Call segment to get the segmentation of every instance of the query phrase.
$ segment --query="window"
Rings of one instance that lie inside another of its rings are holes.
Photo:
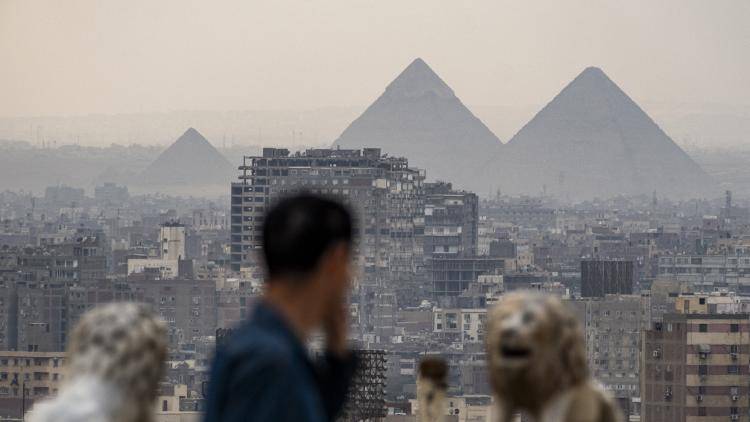
[[[703,332],[704,333],[708,331],[707,328],[707,324],[699,324],[699,332]]]
[[[735,332],[739,332],[739,324],[730,324],[730,332],[737,333]]]
[[[698,410],[698,416],[707,416],[706,412],[706,408],[704,407],[699,407]]]
[[[446,320],[447,328],[450,329],[457,329],[457,315],[452,313],[448,314],[446,314]]]
[[[727,373],[730,374],[738,374],[739,372],[739,367],[736,365],[731,365],[727,366]]]

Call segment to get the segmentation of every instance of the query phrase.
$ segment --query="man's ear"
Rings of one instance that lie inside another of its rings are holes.
[[[344,242],[338,242],[331,247],[331,257],[334,262],[338,265],[348,265],[349,261],[349,249],[348,245]]]
[[[322,265],[324,272],[329,274],[333,271],[337,271],[342,269],[342,266],[345,266],[349,264],[349,250],[348,245],[344,242],[339,242],[330,246],[324,255],[322,261]]]

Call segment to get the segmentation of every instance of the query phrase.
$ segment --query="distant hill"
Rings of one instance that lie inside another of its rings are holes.
[[[509,141],[504,151],[487,165],[495,166],[503,191],[511,194],[547,192],[563,199],[575,200],[596,197],[657,193],[675,198],[688,197],[715,196],[719,194],[717,185],[660,127],[599,68],[589,67],[583,71]]]
[[[174,185],[188,186],[213,185],[221,185],[228,186],[235,174],[232,164],[194,128],[190,128],[164,151],[147,167],[138,175],[136,185],[152,187],[164,187]]]
[[[334,143],[334,147],[349,148],[378,147],[391,156],[403,156],[408,158],[410,165],[425,169],[429,180],[448,180],[460,187],[472,189],[478,187],[476,183],[476,163],[498,153],[503,143],[475,116],[466,107],[443,80],[419,57],[411,63],[400,75],[387,86],[384,93],[347,127]]]

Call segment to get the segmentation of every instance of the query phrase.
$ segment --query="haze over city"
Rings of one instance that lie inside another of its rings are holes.
[[[370,3],[270,1],[266,2],[133,1],[126,4],[80,0],[56,3],[3,0],[0,4],[0,88],[5,100],[0,103],[1,117],[84,116],[88,119],[0,121],[0,138],[23,138],[33,142],[39,125],[42,134],[59,142],[104,145],[133,142],[166,145],[179,134],[176,128],[167,134],[150,127],[154,125],[132,116],[114,119],[99,115],[180,112],[264,111],[222,130],[216,122],[230,118],[205,115],[207,136],[214,142],[229,139],[239,143],[257,143],[271,136],[281,136],[290,144],[329,144],[402,68],[418,56],[426,60],[469,107],[503,140],[509,139],[561,87],[587,66],[600,66],[683,145],[702,147],[740,145],[748,128],[750,87],[745,78],[749,74],[750,6],[745,2],[666,1],[600,2],[579,1],[538,3],[491,1],[439,4],[427,1]],[[131,129],[100,129],[126,119]],[[180,114],[167,116],[181,121],[189,120]]]
[[[746,0],[394,1],[0,0],[0,422],[699,422],[750,421],[750,3]]]

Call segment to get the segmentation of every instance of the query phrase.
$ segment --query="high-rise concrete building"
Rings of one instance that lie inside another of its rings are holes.
[[[102,185],[95,187],[95,197],[96,201],[104,203],[110,206],[113,205],[119,205],[124,203],[130,198],[127,186],[119,186],[114,183],[105,183]]]
[[[0,351],[0,420],[22,420],[24,410],[29,410],[35,402],[57,394],[65,376],[64,371],[65,353],[59,352],[46,352]]]
[[[45,202],[51,203],[68,205],[74,203],[79,203],[85,200],[85,191],[81,188],[75,188],[63,185],[58,186],[51,186],[46,188],[44,198]]]
[[[169,222],[162,225],[160,229],[160,238],[162,259],[178,261],[186,259],[185,250],[185,226],[176,222]]]
[[[671,313],[663,315],[663,322],[654,322],[651,329],[645,332],[642,352],[643,360],[641,374],[642,422],[710,421],[748,421],[748,385],[750,381],[747,362],[750,358],[750,325],[747,314],[702,314],[698,313],[684,314]]]
[[[173,348],[184,343],[193,343],[197,339],[214,335],[217,327],[216,298],[216,289],[213,280],[188,280],[176,279],[174,280],[151,280],[139,281],[130,283],[136,299],[151,306],[167,324],[167,334],[169,343]]]
[[[585,330],[587,356],[592,373],[614,397],[626,415],[637,414],[640,394],[640,357],[641,329],[644,322],[643,307],[642,303],[644,299],[638,295],[607,295],[603,298],[590,298],[576,299],[568,302],[577,312]]]
[[[424,253],[426,258],[434,256],[448,257],[476,255],[478,244],[478,198],[476,194],[470,192],[453,190],[451,183],[438,182],[425,184],[425,224]]]
[[[697,290],[711,291],[715,288],[730,288],[744,294],[750,293],[750,252],[738,248],[730,254],[663,256],[659,257],[658,266],[658,273],[661,278],[674,280],[688,284]]]
[[[0,350],[16,350],[17,334],[18,301],[17,297],[16,282],[9,279],[5,279],[0,278]]]
[[[423,282],[424,194],[425,172],[409,167],[407,158],[388,157],[375,147],[361,150],[325,149],[311,149],[291,155],[287,149],[264,148],[262,156],[244,156],[239,182],[231,184],[231,269],[239,272],[243,266],[257,265],[256,251],[261,247],[263,219],[269,207],[279,198],[299,192],[307,192],[341,198],[355,213],[358,232],[357,259],[361,273],[356,277],[357,291],[354,297],[361,307],[357,323],[361,332],[374,333],[378,336],[388,336],[394,325],[396,304],[392,299],[417,302],[419,297],[416,293]],[[386,329],[381,334],[378,326]],[[394,294],[389,299],[382,296]]]
[[[603,297],[607,294],[632,294],[634,289],[633,266],[633,261],[618,259],[585,259],[581,261],[581,297]]]
[[[32,248],[25,248],[12,252],[7,252],[8,255],[15,255],[16,263],[15,271],[19,272],[18,277],[25,281],[50,282],[69,284],[95,282],[106,278],[107,269],[106,242],[102,233],[95,235],[78,235],[71,239],[63,239],[62,243]]]
[[[435,257],[429,260],[428,272],[432,286],[432,294],[435,299],[454,297],[458,296],[468,288],[470,284],[478,281],[479,276],[486,275],[498,275],[503,273],[505,261],[504,259],[485,256],[472,256],[468,257],[441,258]],[[449,302],[443,302],[445,306],[454,306]]]
[[[161,223],[159,242],[160,247],[159,252],[162,257],[134,258],[127,258],[127,274],[145,273],[152,274],[156,277],[162,279],[172,279],[179,276],[184,278],[188,277],[192,277],[192,261],[186,260],[186,229],[184,225],[174,221]]]
[[[241,266],[256,262],[252,252],[260,247],[262,242],[261,234],[264,215],[275,199],[301,191],[341,197],[357,212],[360,233],[360,248],[366,272],[388,267],[413,268],[421,264],[424,228],[424,172],[409,167],[407,159],[381,155],[380,149],[347,150],[313,149],[292,154],[286,149],[264,148],[262,156],[244,156],[239,183],[232,183],[231,222],[231,266],[237,272]]]
[[[17,285],[18,314],[17,319],[17,350],[36,352],[56,352],[63,351],[66,343],[67,333],[70,326],[67,315],[65,299],[67,295],[65,285],[57,283],[31,282],[24,282]]]

